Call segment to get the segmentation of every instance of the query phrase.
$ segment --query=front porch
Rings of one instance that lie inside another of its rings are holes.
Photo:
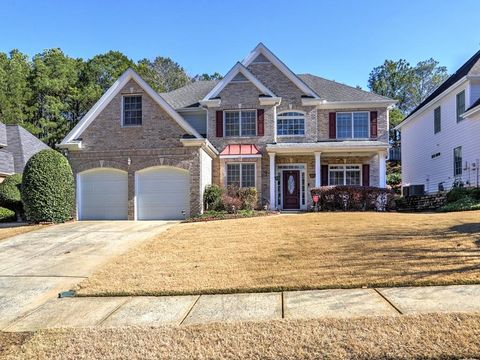
[[[358,144],[341,147],[336,143],[327,143],[331,146],[317,143],[311,144],[268,144],[267,149],[269,157],[268,185],[270,190],[269,198],[270,210],[308,210],[313,204],[310,192],[312,188],[331,185],[353,185],[386,187],[386,156],[388,148],[384,143],[374,144],[370,141],[368,147]]]

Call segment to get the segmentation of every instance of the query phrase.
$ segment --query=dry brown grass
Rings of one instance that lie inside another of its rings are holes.
[[[43,330],[37,333],[21,346],[10,347],[3,355],[7,359],[229,359],[400,359],[477,358],[480,354],[480,315],[451,314],[447,315],[426,315],[353,319],[332,319],[301,321],[278,321],[255,323],[217,324],[176,327],[142,328],[82,329]]]
[[[346,287],[480,283],[480,211],[442,214],[360,213],[312,213],[178,225],[125,254],[114,259],[90,278],[80,284],[79,295],[149,295],[244,292]]]
[[[11,224],[0,224],[0,241],[14,236],[29,232],[40,229],[41,228],[47,226],[45,225],[27,225],[29,224],[21,225],[14,224],[10,226],[9,225]]]

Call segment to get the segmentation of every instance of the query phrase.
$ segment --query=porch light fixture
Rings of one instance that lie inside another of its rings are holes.
[[[130,166],[131,164],[131,159],[129,156],[127,160],[127,165]]]

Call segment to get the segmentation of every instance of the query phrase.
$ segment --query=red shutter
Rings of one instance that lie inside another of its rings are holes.
[[[321,165],[321,186],[328,186],[328,165]]]
[[[223,137],[223,111],[216,111],[216,136],[219,137]]]
[[[329,138],[331,139],[335,139],[336,137],[336,113],[334,112],[330,112],[329,115]]]
[[[377,136],[377,120],[378,112],[376,111],[371,111],[370,114],[370,134],[371,138],[376,138]]]
[[[257,136],[264,136],[264,109],[258,109],[257,112]]]
[[[370,165],[368,164],[363,164],[362,167],[362,185],[365,186],[370,186]]]

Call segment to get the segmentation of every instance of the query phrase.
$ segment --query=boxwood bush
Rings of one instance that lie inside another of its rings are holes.
[[[74,180],[71,168],[67,160],[63,155],[56,151],[51,149],[47,149],[39,152],[30,158],[26,165],[24,172],[21,193],[26,216],[29,221],[37,223],[40,222],[64,222],[71,219],[74,203]]]
[[[15,212],[11,210],[6,208],[0,207],[0,222],[11,222],[16,220]]]
[[[0,185],[0,206],[14,211],[17,220],[20,221],[22,220],[23,209],[23,205],[21,200],[21,196],[20,189],[22,181],[22,174],[14,174],[6,177]]]

